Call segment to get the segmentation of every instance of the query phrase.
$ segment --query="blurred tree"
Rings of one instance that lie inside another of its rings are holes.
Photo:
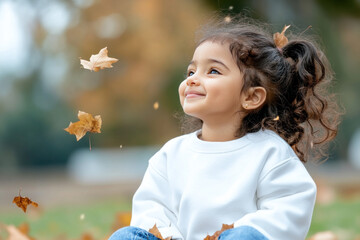
[[[355,0],[338,1],[308,0],[303,1],[241,0],[204,0],[200,1],[182,0],[131,0],[126,1],[110,0],[99,1],[83,0],[54,0],[44,1],[15,2],[23,26],[24,36],[29,38],[26,66],[18,71],[23,74],[2,76],[4,84],[0,96],[0,166],[17,165],[27,166],[32,164],[43,165],[64,164],[73,150],[80,147],[88,147],[88,141],[86,137],[78,142],[63,130],[72,121],[77,121],[76,115],[79,109],[103,117],[102,133],[92,137],[94,147],[113,147],[144,144],[160,144],[180,133],[177,121],[173,118],[173,113],[180,110],[177,91],[178,85],[184,78],[187,65],[192,56],[194,45],[194,32],[216,9],[226,14],[242,13],[268,22],[274,27],[274,31],[279,31],[285,23],[294,25],[294,30],[305,30],[309,24],[313,26],[312,30],[323,39],[322,43],[336,73],[336,91],[347,110],[339,135],[338,147],[333,151],[342,158],[346,157],[347,142],[354,130],[359,127],[360,110],[358,106],[360,85],[358,80],[360,59],[359,41],[360,37],[359,22],[359,3]],[[99,72],[91,72],[81,68],[79,58],[88,59],[106,45],[109,50],[109,56],[120,59],[112,69],[106,69]],[[155,101],[159,102],[159,110],[152,109]]]

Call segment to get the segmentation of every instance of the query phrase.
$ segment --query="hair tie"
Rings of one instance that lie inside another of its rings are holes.
[[[273,34],[273,39],[276,46],[282,54],[282,47],[284,47],[288,42],[288,40],[286,36],[285,35],[285,31],[292,25],[287,25],[286,27],[286,24],[281,33],[277,32],[278,33]]]

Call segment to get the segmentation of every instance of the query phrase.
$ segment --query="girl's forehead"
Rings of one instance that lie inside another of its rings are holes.
[[[225,42],[221,42],[217,41],[208,40],[199,44],[196,48],[194,54],[197,52],[201,52],[201,54],[213,54],[217,52],[227,52],[230,54],[229,44]]]
[[[218,58],[227,59],[228,61],[233,60],[233,57],[230,51],[229,44],[227,43],[223,43],[216,41],[205,41],[198,45],[194,52],[193,59],[193,60],[197,59],[206,58]]]

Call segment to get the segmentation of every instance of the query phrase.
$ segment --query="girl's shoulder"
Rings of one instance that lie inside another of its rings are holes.
[[[293,159],[299,160],[296,154],[288,143],[281,137],[275,132],[270,130],[261,130],[255,133],[252,133],[245,135],[252,144],[254,148],[259,149],[259,151],[267,152],[269,157],[273,157],[280,160]]]

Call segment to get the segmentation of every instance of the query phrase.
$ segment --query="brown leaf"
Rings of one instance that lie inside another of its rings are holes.
[[[91,114],[80,111],[79,110],[78,115],[79,121],[74,123],[70,122],[69,126],[63,130],[75,135],[78,142],[87,132],[97,133],[101,133],[100,128],[101,130],[102,120],[100,115],[93,117]]]
[[[34,206],[34,207],[38,207],[38,203],[32,201],[27,197],[21,197],[19,193],[19,196],[14,197],[13,202],[14,203],[25,212],[26,212],[27,208],[28,205],[30,204]]]
[[[91,234],[87,233],[83,233],[80,239],[81,240],[94,240],[93,236]]]
[[[222,224],[222,226],[221,230],[215,232],[212,236],[208,235],[203,239],[206,240],[218,240],[218,238],[221,234],[223,232],[229,229],[230,229],[234,228],[234,224],[229,225],[227,224]]]
[[[85,60],[81,59],[80,60],[81,65],[86,69],[97,72],[98,71],[101,69],[108,68],[113,68],[112,63],[114,63],[118,61],[118,59],[108,57],[108,51],[106,46],[105,48],[101,49],[98,54],[95,55],[91,55],[90,60],[90,61]]]
[[[284,46],[288,43],[288,40],[286,36],[285,35],[285,31],[291,26],[289,25],[285,26],[280,34],[279,32],[278,32],[273,35],[274,42],[275,44],[278,48],[282,48]]]
[[[156,223],[150,230],[149,228],[149,233],[153,234],[154,236],[162,240],[171,240],[172,238],[173,237],[168,237],[164,239],[161,234],[156,225]]]

